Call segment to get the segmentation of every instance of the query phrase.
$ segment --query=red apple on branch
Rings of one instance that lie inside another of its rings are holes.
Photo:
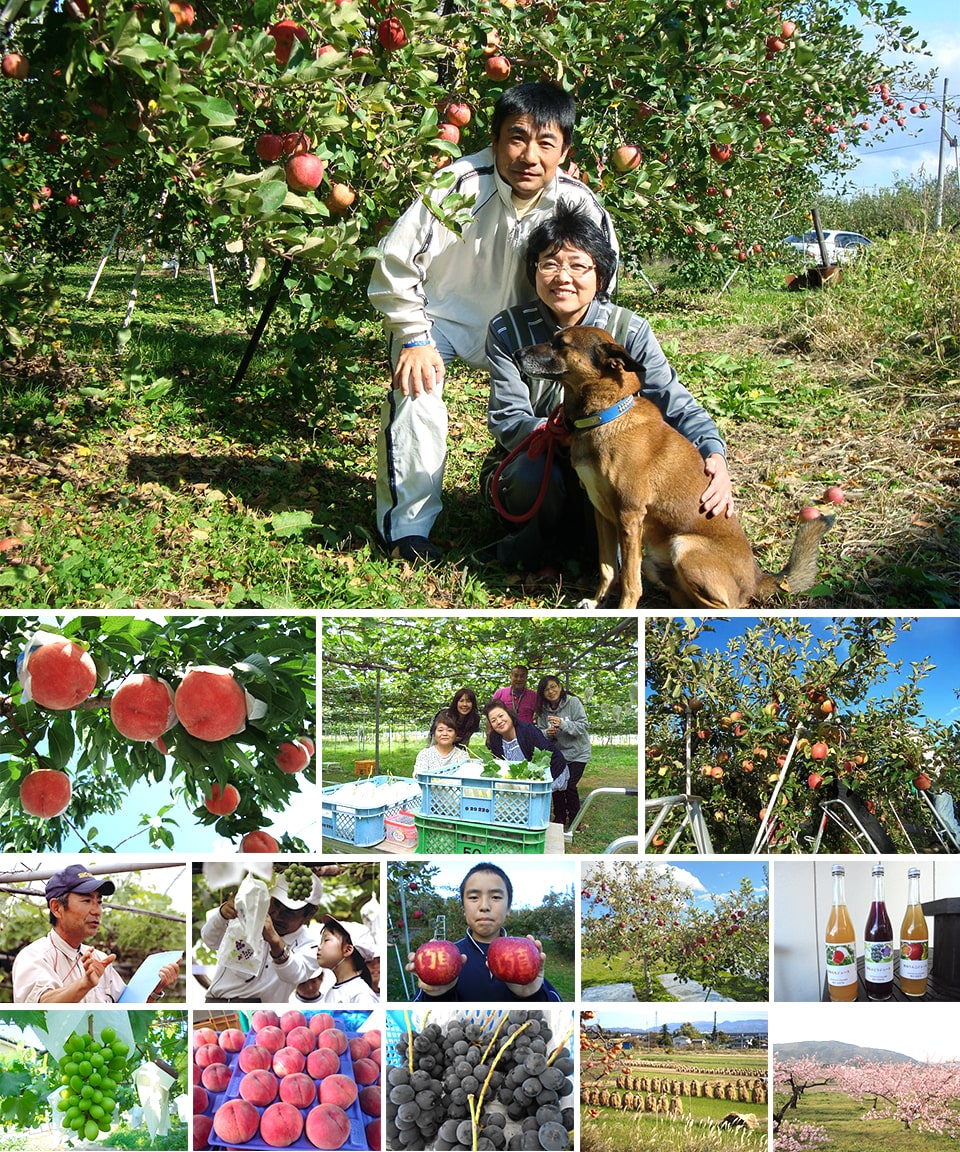
[[[823,761],[827,756],[829,752],[829,748],[827,744],[821,741],[812,745],[810,749],[810,758],[816,761]]]
[[[492,55],[487,57],[484,63],[484,68],[488,77],[495,80],[504,80],[510,75],[511,69],[511,64],[508,58],[501,55]]]
[[[710,146],[710,155],[713,160],[719,163],[726,163],[731,157],[732,152],[729,144],[714,142]]]
[[[460,128],[466,127],[470,122],[472,118],[472,113],[470,108],[467,104],[458,102],[451,102],[445,109],[445,117],[448,122]]]
[[[388,52],[404,47],[408,42],[407,36],[401,21],[396,17],[391,16],[381,21],[377,28],[377,37],[384,50]]]
[[[642,161],[642,152],[636,145],[624,144],[616,148],[611,155],[611,163],[616,172],[623,173],[638,168]]]
[[[303,193],[315,190],[322,181],[325,165],[321,158],[311,153],[303,153],[292,156],[285,169],[286,183],[293,192]]]
[[[255,145],[255,151],[257,156],[266,163],[275,163],[283,153],[284,147],[284,138],[279,135],[266,133],[260,136]]]
[[[0,70],[5,77],[16,79],[26,79],[29,75],[29,63],[27,59],[18,53],[6,53],[0,62]]]

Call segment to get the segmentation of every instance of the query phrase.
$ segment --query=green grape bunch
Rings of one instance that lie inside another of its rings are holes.
[[[314,875],[310,868],[302,864],[294,863],[286,868],[284,874],[286,880],[288,894],[291,899],[298,901],[310,899],[313,889]]]
[[[87,1034],[72,1033],[65,1042],[63,1055],[58,1063],[62,1088],[56,1107],[63,1115],[64,1127],[91,1141],[110,1129],[116,1105],[115,1093],[126,1069],[130,1048],[110,1026],[101,1030],[99,1040]]]

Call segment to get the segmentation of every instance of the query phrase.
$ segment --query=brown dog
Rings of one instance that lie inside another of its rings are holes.
[[[643,571],[650,581],[666,588],[675,607],[734,608],[765,600],[779,592],[800,592],[814,585],[819,541],[833,521],[829,516],[801,522],[787,566],[777,576],[760,570],[738,519],[706,516],[700,509],[700,497],[707,484],[701,455],[685,437],[665,423],[655,404],[637,395],[642,385],[642,369],[604,329],[575,326],[560,331],[551,343],[528,347],[517,354],[521,370],[529,376],[561,380],[565,419],[572,428],[571,461],[594,506],[599,541],[600,581],[593,599],[581,601],[580,607],[597,607],[608,593],[616,575],[619,546],[622,608],[635,608],[642,592],[641,551],[645,552]]]

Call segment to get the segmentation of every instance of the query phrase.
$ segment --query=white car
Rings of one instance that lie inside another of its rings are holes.
[[[824,235],[828,265],[839,264],[854,258],[862,249],[871,246],[871,241],[863,235],[843,230],[824,230]],[[784,243],[818,265],[822,263],[822,258],[816,232],[812,230],[800,236],[792,235],[786,238]]]

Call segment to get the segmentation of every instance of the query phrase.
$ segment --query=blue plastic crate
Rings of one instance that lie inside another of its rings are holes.
[[[416,777],[422,792],[420,815],[449,820],[457,820],[533,830],[544,830],[550,822],[552,781],[527,781],[478,776],[458,776],[427,772]]]
[[[420,805],[420,797],[413,793],[406,801],[367,807],[339,801],[332,798],[343,785],[333,785],[322,789],[321,836],[352,844],[357,847],[372,847],[385,839],[384,817],[394,816],[402,809],[417,811]],[[391,777],[384,775],[369,777],[369,782],[376,784],[386,783]]]

